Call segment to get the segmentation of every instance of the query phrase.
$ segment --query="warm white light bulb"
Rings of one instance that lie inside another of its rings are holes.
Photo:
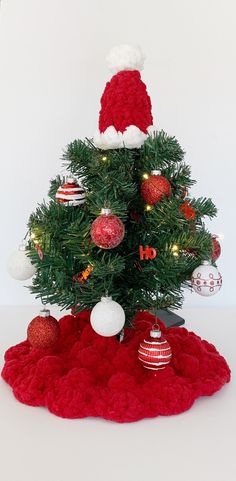
[[[144,173],[142,177],[144,178],[142,179],[146,179],[145,180],[149,178],[149,174],[148,173]]]

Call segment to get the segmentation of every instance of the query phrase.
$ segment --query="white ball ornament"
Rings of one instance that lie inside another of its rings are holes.
[[[203,261],[201,265],[196,268],[193,272],[191,278],[191,283],[193,288],[195,292],[202,296],[211,296],[217,293],[221,289],[222,283],[222,278],[217,268],[212,265],[209,261]]]
[[[120,304],[112,300],[112,297],[102,297],[100,302],[97,303],[92,310],[90,318],[91,325],[95,332],[100,335],[105,337],[109,337],[117,335],[121,331],[124,326],[125,322],[125,313],[123,309]]]
[[[27,250],[25,245],[21,244],[18,249],[18,250],[12,253],[8,261],[7,266],[8,273],[16,280],[20,280],[23,281],[29,279],[35,274],[37,270],[36,268],[32,263],[30,259],[27,255]]]

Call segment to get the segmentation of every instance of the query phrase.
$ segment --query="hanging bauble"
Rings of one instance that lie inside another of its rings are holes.
[[[192,255],[190,256],[196,257],[197,255],[197,253],[195,249],[191,248],[186,248],[182,250],[182,253],[186,255],[186,254],[188,255]]]
[[[165,368],[170,362],[172,355],[171,348],[167,340],[163,337],[158,324],[155,324],[152,328],[150,332],[150,337],[141,342],[138,351],[138,358],[142,363],[145,368],[152,370],[160,370]]]
[[[66,182],[61,186],[58,189],[56,193],[56,198],[57,202],[61,203],[68,206],[75,206],[83,204],[85,201],[85,192],[82,186],[79,185],[74,179],[70,178],[68,178]]]
[[[221,253],[221,246],[218,240],[217,236],[212,235],[212,261],[215,262],[219,257]]]
[[[212,266],[210,262],[205,260],[206,261],[202,261],[201,265],[196,268],[193,272],[191,278],[191,283],[193,288],[195,292],[202,296],[211,296],[217,293],[220,289],[222,285],[222,279],[221,275],[216,267]]]
[[[18,250],[12,253],[8,261],[7,266],[8,273],[16,280],[21,280],[23,281],[29,279],[36,273],[37,269],[32,263],[30,259],[27,254],[28,254],[26,245],[22,243],[19,247]]]
[[[59,323],[55,318],[50,315],[50,311],[48,309],[44,309],[40,311],[39,315],[32,320],[29,325],[27,331],[27,337],[32,347],[40,349],[46,349],[54,347],[57,342],[59,338],[60,332]]]
[[[101,215],[93,221],[91,228],[91,236],[94,243],[99,247],[105,249],[111,249],[116,247],[123,241],[125,231],[124,226],[121,220],[117,216],[113,215],[110,209],[105,209],[105,208],[101,210]]]
[[[130,212],[130,216],[131,220],[132,220],[138,224],[140,223],[141,219],[141,215],[137,210],[136,212],[133,208]]]
[[[123,329],[125,322],[125,314],[123,309],[120,304],[112,300],[112,297],[101,297],[101,301],[97,303],[94,307],[91,312],[90,320],[92,327],[96,333],[102,336],[106,337],[110,337],[116,335]]]
[[[190,220],[194,220],[196,216],[196,212],[195,211],[188,201],[185,201],[183,205],[179,207],[179,211],[181,211],[183,215],[184,215],[186,219]]]
[[[141,187],[141,194],[145,202],[150,205],[153,205],[160,201],[164,196],[169,197],[171,193],[171,186],[169,181],[165,177],[161,175],[161,170],[152,170],[150,175],[147,179],[142,182]]]

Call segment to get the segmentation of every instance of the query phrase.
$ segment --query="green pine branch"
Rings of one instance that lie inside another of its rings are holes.
[[[82,182],[86,191],[86,202],[82,205],[73,207],[57,203],[55,197],[57,189],[66,179],[59,176],[51,180],[49,191],[50,203],[42,202],[30,217],[28,226],[32,237],[30,244],[30,256],[37,269],[31,288],[32,293],[44,303],[57,304],[62,307],[69,308],[78,304],[78,310],[91,308],[107,293],[123,306],[128,322],[137,310],[152,310],[158,308],[180,308],[183,301],[183,287],[189,287],[191,274],[203,259],[211,259],[212,251],[211,233],[205,228],[203,221],[204,217],[213,218],[217,212],[212,200],[204,197],[193,199],[186,192],[195,182],[191,177],[190,167],[184,163],[184,153],[177,140],[161,131],[153,137],[148,138],[141,149],[122,149],[103,151],[97,148],[88,140],[84,141],[76,140],[67,146],[63,158],[68,172]],[[112,213],[120,217],[125,226],[125,236],[123,242],[114,249],[106,250],[97,247],[91,240],[90,231],[93,220],[100,214],[103,207],[111,208]],[[165,197],[148,211],[139,191],[145,173],[154,169],[160,169],[171,185],[171,194],[169,198]],[[156,258],[148,261],[141,261],[139,255],[139,245],[154,247],[157,253]],[[195,219],[187,219],[180,208],[187,200],[196,213]],[[36,250],[38,244],[44,254],[41,260]],[[81,276],[89,266],[90,270],[86,277]]]

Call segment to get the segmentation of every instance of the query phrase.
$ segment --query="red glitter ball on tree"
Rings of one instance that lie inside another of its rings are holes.
[[[50,311],[45,309],[40,311],[40,315],[34,318],[30,323],[27,330],[27,337],[32,347],[40,349],[45,349],[54,347],[59,338],[60,332],[59,323],[55,318],[50,315]]]
[[[142,363],[145,368],[152,370],[160,370],[165,368],[170,362],[172,355],[171,347],[168,342],[163,336],[158,325],[154,325],[150,333],[150,337],[141,342],[138,351],[138,358]]]
[[[99,247],[105,249],[109,249],[117,247],[123,240],[125,231],[124,226],[121,220],[116,216],[112,214],[110,209],[102,209],[102,214],[98,218],[93,221],[91,228],[91,236],[94,243]]]
[[[215,262],[219,257],[221,253],[221,246],[216,236],[212,236],[212,261]]]
[[[143,198],[148,204],[153,205],[160,201],[164,196],[169,197],[171,193],[171,186],[168,180],[164,176],[160,175],[160,171],[154,169],[148,179],[144,180],[141,186],[141,194]]]

